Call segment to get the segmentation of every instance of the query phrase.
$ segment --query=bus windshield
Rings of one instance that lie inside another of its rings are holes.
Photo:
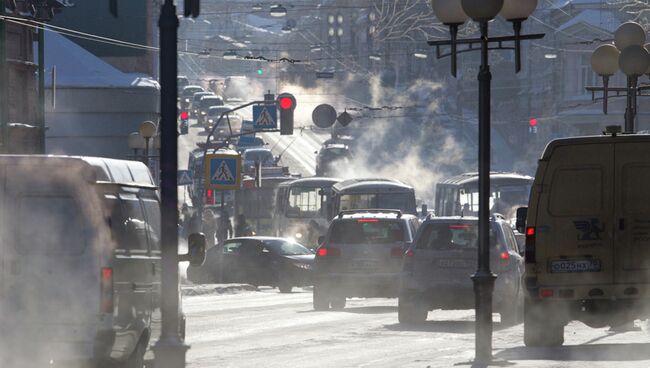
[[[321,188],[315,188],[295,187],[290,190],[288,201],[288,206],[286,216],[288,217],[301,218],[310,218],[322,216],[325,206],[324,202],[325,200],[321,194],[322,190]]]
[[[340,196],[340,210],[369,209],[389,209],[400,210],[406,213],[412,213],[415,206],[413,195],[412,193],[378,193],[374,194],[345,194]]]

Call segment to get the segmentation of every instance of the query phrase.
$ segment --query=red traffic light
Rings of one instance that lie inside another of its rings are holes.
[[[281,109],[286,110],[292,109],[294,106],[294,102],[291,98],[287,97],[283,97],[279,99],[279,105]]]
[[[531,118],[529,121],[529,126],[532,127],[536,127],[538,122],[536,118]]]
[[[185,120],[189,119],[189,113],[186,111],[182,111],[180,114],[180,118],[183,120]]]

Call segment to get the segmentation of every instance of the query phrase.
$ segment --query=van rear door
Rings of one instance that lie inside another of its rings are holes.
[[[2,221],[3,233],[2,250],[4,270],[2,275],[4,287],[2,316],[11,316],[7,319],[0,318],[0,324],[14,325],[12,339],[18,350],[29,346],[30,354],[43,355],[38,358],[67,359],[92,356],[92,343],[95,336],[100,293],[99,285],[100,267],[100,257],[95,246],[100,238],[102,222],[97,209],[101,208],[89,183],[83,181],[78,166],[62,163],[49,163],[7,165],[2,180],[6,184],[2,204]]]
[[[614,148],[613,144],[607,143],[585,144],[556,147],[552,153],[546,170],[540,187],[538,182],[534,190],[539,192],[536,223],[531,225],[536,227],[536,248],[538,280],[541,285],[567,285],[608,284],[613,282],[613,230]]]
[[[616,211],[615,274],[615,283],[650,283],[650,156],[649,143],[631,142],[629,143],[617,143],[615,149],[616,171],[615,175],[616,201]]]

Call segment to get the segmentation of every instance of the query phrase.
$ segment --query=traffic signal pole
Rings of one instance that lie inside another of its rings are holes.
[[[162,266],[162,328],[160,338],[154,346],[155,360],[155,368],[180,368],[185,367],[186,352],[189,347],[181,340],[179,325],[180,320],[179,295],[178,253],[178,233],[177,229],[178,219],[177,163],[177,130],[176,126],[177,110],[177,35],[179,23],[173,0],[165,0],[163,5],[159,22],[160,34],[160,71],[161,93],[161,120],[160,124],[161,138],[160,163],[161,173],[161,220]]]

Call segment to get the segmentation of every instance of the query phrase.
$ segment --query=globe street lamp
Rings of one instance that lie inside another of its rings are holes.
[[[127,142],[129,149],[133,150],[134,155],[134,159],[137,159],[137,152],[140,148],[144,150],[145,146],[145,141],[143,137],[141,136],[139,132],[133,132],[129,134],[127,138]]]
[[[472,277],[474,284],[476,314],[475,361],[481,363],[489,363],[492,359],[492,296],[496,276],[490,271],[490,247],[489,243],[490,221],[489,205],[490,191],[490,100],[491,76],[488,59],[490,49],[511,49],[515,51],[516,73],[521,69],[519,41],[543,38],[543,34],[521,35],[521,23],[529,17],[537,6],[537,0],[432,0],[433,11],[441,22],[449,26],[451,39],[442,41],[431,41],[427,44],[436,47],[436,58],[451,57],[451,74],[456,77],[456,56],[460,53],[481,50],[481,66],[478,74],[479,86],[479,155],[478,159],[479,173],[479,232],[478,269]],[[488,37],[488,22],[498,15],[513,23],[514,36]],[[480,24],[480,38],[462,39],[457,38],[458,29],[469,17]],[[451,50],[444,55],[441,51],[441,46],[449,46]],[[503,42],[514,42],[514,47],[504,47]],[[469,45],[461,50],[456,49],[458,45]],[[471,47],[480,44],[480,49]]]
[[[591,62],[593,71],[603,78],[603,87],[587,87],[586,89],[592,92],[592,98],[595,98],[594,92],[603,91],[603,112],[607,115],[607,109],[609,93],[612,89],[618,94],[623,91],[627,98],[625,114],[625,133],[634,133],[637,103],[636,98],[640,91],[650,89],[649,85],[638,87],[638,78],[644,74],[650,74],[650,48],[649,44],[644,45],[646,39],[645,30],[636,22],[625,22],[616,30],[614,38],[614,45],[608,44],[599,46],[592,54]],[[627,88],[609,88],[609,77],[620,69],[627,77]]]

